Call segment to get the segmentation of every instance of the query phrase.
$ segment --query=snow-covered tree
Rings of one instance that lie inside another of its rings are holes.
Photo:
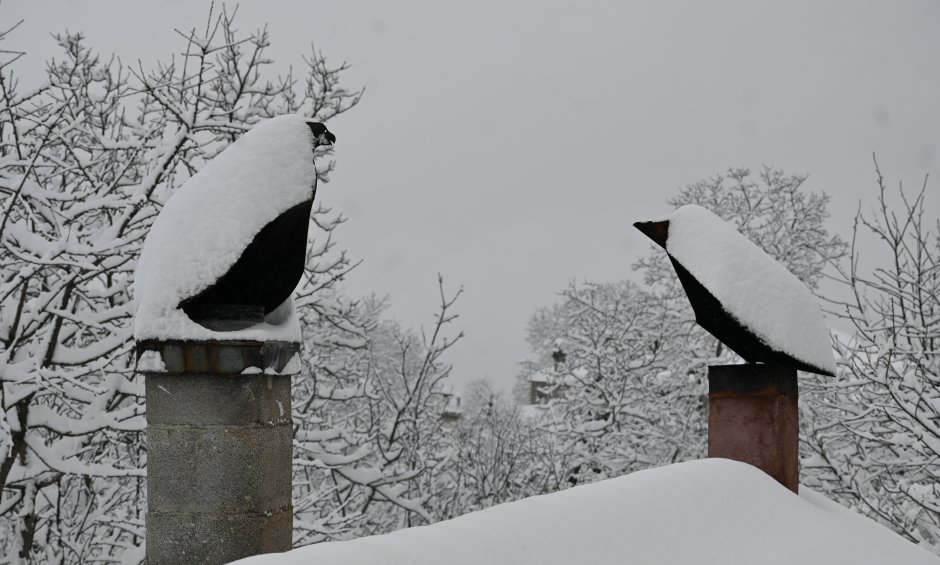
[[[30,89],[21,88],[13,71],[20,54],[0,50],[0,293],[0,551],[8,561],[57,562],[140,561],[145,503],[142,381],[134,374],[131,287],[136,259],[149,226],[172,191],[256,121],[282,113],[303,113],[324,121],[355,106],[360,95],[338,86],[344,66],[330,67],[317,51],[306,62],[306,75],[299,81],[291,76],[275,80],[266,79],[268,33],[238,34],[230,13],[211,14],[205,27],[183,35],[183,56],[149,70],[124,68],[116,59],[103,59],[86,47],[82,34],[57,35],[63,55],[47,64],[45,81]],[[305,294],[329,284],[349,267],[344,254],[333,252],[329,234],[341,219],[321,207],[314,212],[315,236]],[[325,177],[333,165],[328,162],[321,171]],[[0,39],[9,40],[11,29],[0,34]]]
[[[689,384],[688,368],[673,372],[675,358],[680,352],[671,350],[681,340],[671,314],[655,296],[629,281],[615,283],[573,283],[561,293],[561,302],[553,307],[537,311],[530,322],[529,341],[541,362],[527,363],[523,375],[541,389],[547,400],[538,412],[540,426],[563,442],[564,451],[570,454],[567,483],[576,484],[616,476],[638,469],[689,458],[689,447],[697,444],[701,430],[690,428],[688,416],[678,407],[690,404],[697,409],[702,401],[700,387]],[[671,386],[677,379],[682,386]]]
[[[295,435],[294,495],[296,544],[382,533],[439,519],[431,508],[442,487],[441,472],[450,455],[443,416],[448,390],[445,385],[450,369],[441,356],[461,338],[461,333],[448,337],[449,327],[456,318],[452,308],[460,292],[452,296],[445,295],[442,279],[439,312],[427,334],[405,330],[396,321],[380,319],[386,304],[373,298],[353,303],[333,293],[320,293],[320,304],[333,300],[334,306],[320,310],[310,309],[303,317],[304,338],[303,371],[293,384]]]
[[[806,482],[881,522],[915,542],[920,542],[940,554],[940,226],[927,215],[927,182],[913,198],[900,187],[896,196],[901,204],[892,206],[885,180],[877,166],[878,202],[869,213],[857,215],[848,265],[839,265],[835,280],[844,286],[846,298],[830,300],[831,312],[850,324],[850,333],[837,335],[835,342],[841,360],[838,378],[812,381],[804,388],[803,449],[803,477]],[[877,258],[878,266],[869,269],[865,264],[879,248],[886,260]],[[877,247],[860,244],[875,239]]]
[[[442,471],[439,482],[446,486],[432,502],[435,516],[444,519],[498,504],[558,490],[562,487],[559,474],[552,471],[566,467],[567,459],[561,450],[556,450],[556,439],[540,429],[535,420],[522,413],[525,408],[513,402],[504,394],[495,390],[487,380],[473,382],[464,392],[461,417],[449,430],[448,439],[452,454]]]

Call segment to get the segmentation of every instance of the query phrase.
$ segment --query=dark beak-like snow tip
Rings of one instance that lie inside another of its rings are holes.
[[[653,221],[649,222],[637,222],[632,225],[648,237],[654,242],[665,249],[669,230],[669,221]]]
[[[327,129],[324,124],[317,122],[307,122],[308,127],[311,129],[315,139],[321,142],[324,141],[330,145],[334,144],[336,139],[335,135]]]

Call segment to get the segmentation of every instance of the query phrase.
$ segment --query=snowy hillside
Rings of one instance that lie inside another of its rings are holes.
[[[236,562],[241,565],[374,564],[399,565],[480,564],[532,565],[593,564],[693,564],[832,565],[937,564],[937,558],[877,524],[805,488],[798,497],[755,468],[745,464],[721,459],[706,459],[653,469],[556,493],[498,506],[434,525],[350,541],[315,545],[282,554],[262,555]]]

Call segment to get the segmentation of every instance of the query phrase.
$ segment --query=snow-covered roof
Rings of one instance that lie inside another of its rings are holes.
[[[236,562],[242,565],[360,565],[380,563],[386,565],[566,565],[587,563],[597,565],[633,563],[647,565],[684,564],[754,565],[831,564],[876,565],[903,563],[907,565],[936,564],[937,558],[885,528],[803,487],[799,497],[753,466],[727,460],[708,459],[667,466],[490,508],[437,524],[349,541],[314,545],[279,554],[257,556]]]
[[[231,267],[261,228],[292,207],[311,199],[316,176],[313,160],[314,135],[303,116],[285,115],[260,122],[217,156],[173,194],[152,226],[139,260],[135,276],[135,339],[260,339],[294,341],[299,339],[299,325],[291,307],[277,325],[261,324],[235,332],[214,332],[191,321],[185,313],[177,308],[181,300],[191,297],[212,284]]]
[[[811,292],[795,275],[715,214],[697,205],[684,205],[663,219],[670,220],[666,250],[710,292],[728,312],[769,346],[805,363],[835,373],[835,364],[828,329],[818,302]]]
[[[527,381],[533,383],[549,383],[554,382],[555,378],[552,374],[541,371],[536,371],[527,376]]]

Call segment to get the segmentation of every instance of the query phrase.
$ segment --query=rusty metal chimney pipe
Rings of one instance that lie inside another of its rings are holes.
[[[731,459],[748,463],[762,470],[796,494],[799,488],[798,423],[798,390],[796,369],[773,364],[744,364],[736,365],[710,366],[708,370],[709,384],[709,413],[708,456]]]

